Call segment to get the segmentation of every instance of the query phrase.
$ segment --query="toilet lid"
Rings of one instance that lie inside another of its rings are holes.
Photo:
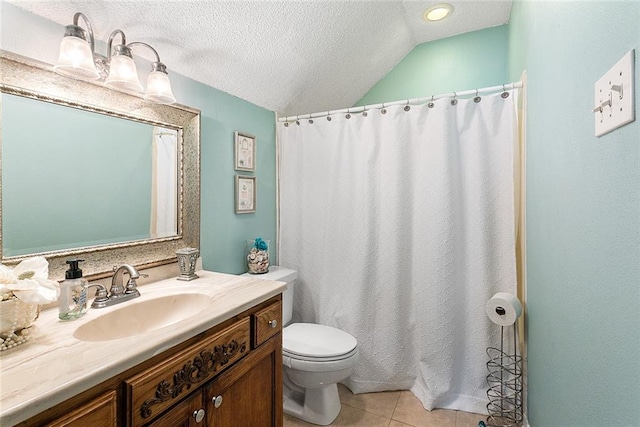
[[[349,334],[341,330],[331,327],[322,325],[303,323],[295,323],[283,329],[283,350],[291,354],[316,358],[325,358],[334,357],[346,354],[352,351],[357,346],[357,342],[355,338]]]

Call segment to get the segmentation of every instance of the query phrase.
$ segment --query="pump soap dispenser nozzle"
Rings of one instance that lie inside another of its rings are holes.
[[[86,260],[80,259],[71,259],[66,261],[66,265],[67,263],[69,265],[69,269],[65,272],[65,278],[68,279],[73,279],[82,277],[82,269],[79,268],[79,264],[80,262],[84,262]]]

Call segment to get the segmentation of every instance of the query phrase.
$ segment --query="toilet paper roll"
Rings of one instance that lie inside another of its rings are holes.
[[[522,313],[522,306],[518,298],[511,294],[503,292],[501,292],[494,295],[486,304],[486,312],[489,318],[492,322],[501,326],[508,326],[514,324],[517,319]]]

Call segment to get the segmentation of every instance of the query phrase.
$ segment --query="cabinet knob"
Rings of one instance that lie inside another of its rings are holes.
[[[213,403],[215,408],[219,408],[221,406],[223,399],[224,398],[220,395],[212,398],[212,403]]]
[[[198,410],[193,412],[193,416],[196,422],[197,423],[198,423],[202,422],[205,416],[205,412],[204,409],[200,409]]]
[[[268,323],[268,325],[272,328],[276,328],[278,324],[277,320],[270,320]]]

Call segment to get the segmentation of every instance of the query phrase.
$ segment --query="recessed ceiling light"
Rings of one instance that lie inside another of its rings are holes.
[[[451,14],[454,8],[449,4],[445,3],[441,3],[430,7],[425,10],[423,14],[423,19],[426,21],[437,21],[445,18]]]

